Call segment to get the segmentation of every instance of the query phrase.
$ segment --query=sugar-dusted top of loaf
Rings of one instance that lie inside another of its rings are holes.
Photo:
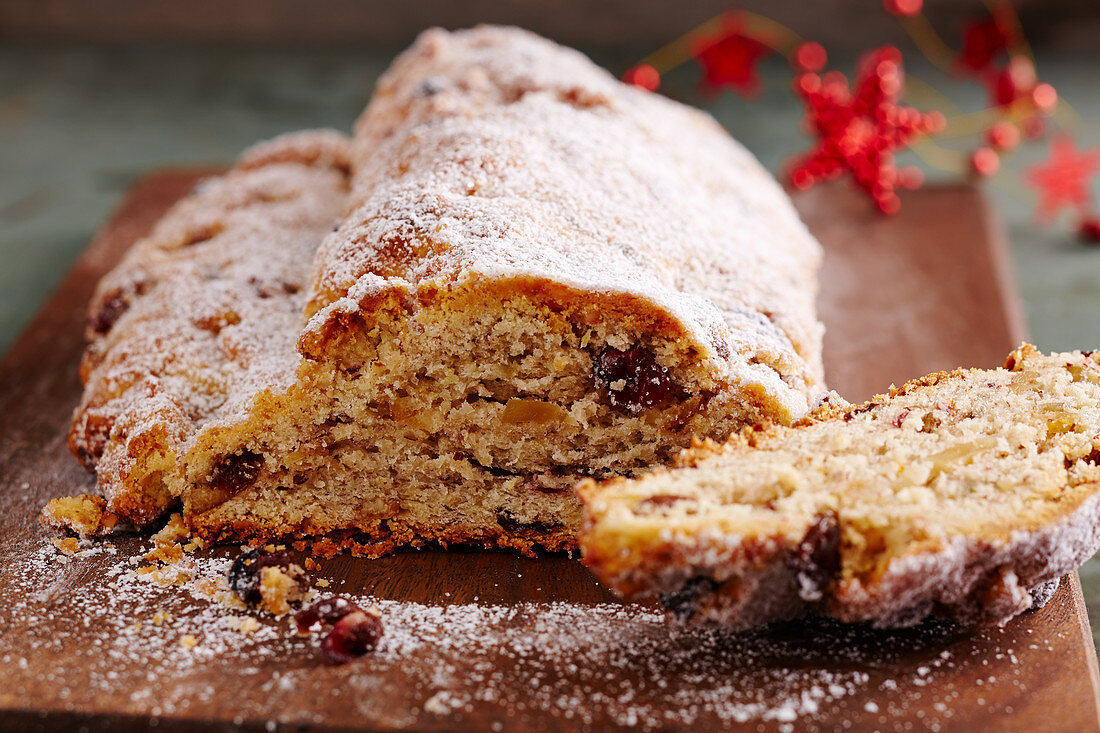
[[[130,469],[124,440],[154,429],[166,431],[165,441],[174,444],[207,424],[239,420],[261,391],[284,389],[293,383],[299,356],[295,348],[308,288],[309,267],[319,243],[340,218],[347,190],[347,136],[324,130],[289,134],[251,148],[228,174],[205,180],[178,202],[100,283],[90,305],[89,343],[81,370],[87,387],[71,433],[71,445],[88,466],[98,464],[100,476]]]
[[[364,296],[393,288],[415,292],[456,287],[480,278],[551,282],[584,292],[620,295],[664,314],[715,368],[738,382],[760,385],[783,402],[789,416],[805,412],[808,395],[821,389],[820,327],[813,313],[820,248],[801,222],[783,191],[757,161],[706,114],[619,82],[577,52],[514,28],[482,27],[457,33],[429,29],[390,67],[358,125],[353,157],[352,216],[319,250],[309,311],[312,329],[361,302]]]

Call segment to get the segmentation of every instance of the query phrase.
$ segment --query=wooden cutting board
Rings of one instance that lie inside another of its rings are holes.
[[[325,562],[316,574],[343,592],[373,595],[382,602],[387,632],[384,648],[342,668],[324,664],[311,640],[289,636],[287,622],[265,618],[251,634],[230,628],[240,617],[182,591],[129,579],[127,562],[144,540],[134,535],[66,558],[55,553],[35,517],[46,499],[91,488],[92,482],[64,447],[67,424],[80,391],[76,376],[85,308],[95,282],[201,174],[193,170],[151,174],[137,185],[0,365],[0,729],[68,730],[79,724],[91,730],[301,729],[556,730],[627,728],[785,730],[878,729],[1100,731],[1097,664],[1077,574],[1067,575],[1052,602],[1002,628],[969,633],[940,622],[894,633],[809,620],[740,635],[711,629],[671,633],[652,607],[621,605],[575,561],[564,557],[527,559],[503,552],[410,552],[374,561],[341,557]],[[882,218],[848,188],[817,188],[797,198],[799,209],[827,249],[821,299],[828,380],[849,399],[861,399],[918,374],[959,365],[997,365],[1023,336],[1003,241],[979,193],[971,187],[934,187],[906,195],[900,216]],[[231,549],[200,553],[210,567]]]

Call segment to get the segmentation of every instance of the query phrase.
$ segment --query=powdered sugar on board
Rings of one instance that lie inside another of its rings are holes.
[[[141,565],[141,543],[125,536],[116,543],[84,543],[69,556],[45,542],[28,548],[3,573],[5,596],[16,600],[0,609],[0,660],[8,677],[7,693],[26,699],[47,687],[61,709],[182,718],[195,708],[223,714],[225,718],[289,724],[347,725],[368,720],[381,727],[477,727],[487,719],[511,728],[554,720],[554,728],[585,730],[621,727],[649,729],[742,724],[780,730],[826,729],[839,708],[873,728],[917,705],[937,712],[923,722],[933,730],[949,724],[962,688],[950,685],[951,678],[985,667],[976,684],[988,690],[990,712],[1023,686],[1028,656],[1050,652],[1039,640],[1024,649],[1000,646],[1001,630],[983,632],[961,645],[962,632],[943,624],[890,633],[821,622],[790,623],[751,633],[669,628],[660,612],[641,606],[555,602],[424,604],[351,594],[362,605],[378,604],[386,629],[379,649],[346,666],[327,665],[317,650],[318,632],[307,638],[294,635],[291,620],[232,608],[209,599],[210,583],[224,576],[235,550],[185,556],[182,585],[162,587],[134,570]],[[901,657],[919,660],[903,675],[885,674]],[[68,630],[47,632],[55,618],[75,619]],[[236,681],[231,691],[223,684],[227,672]],[[325,582],[324,566],[314,577]]]

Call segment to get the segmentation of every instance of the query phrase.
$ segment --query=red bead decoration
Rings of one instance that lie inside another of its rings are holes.
[[[712,89],[730,88],[745,97],[752,97],[759,93],[761,84],[756,67],[759,60],[770,52],[769,48],[758,40],[743,33],[740,22],[735,19],[725,22],[719,35],[699,37],[692,45],[692,55],[703,69],[703,85]]]
[[[1031,140],[1035,140],[1041,137],[1045,132],[1046,125],[1040,117],[1033,116],[1024,120],[1021,126],[1025,138]]]
[[[1045,114],[1050,114],[1056,106],[1058,101],[1058,96],[1054,87],[1046,82],[1035,85],[1031,92],[1031,100],[1037,110]]]
[[[1010,122],[1004,121],[996,123],[987,130],[984,135],[986,143],[992,148],[996,150],[1010,150],[1016,147],[1019,143],[1020,133],[1016,125]]]
[[[996,152],[990,148],[986,147],[981,147],[974,151],[970,157],[970,165],[972,172],[976,175],[983,177],[987,177],[996,174],[1000,167],[1000,159]]]
[[[852,175],[856,185],[868,193],[881,211],[895,213],[901,205],[895,190],[913,180],[911,176],[899,175],[892,151],[905,147],[922,134],[935,132],[943,128],[944,116],[937,112],[924,114],[916,109],[897,105],[904,81],[900,51],[888,46],[871,52],[861,62],[853,94],[844,75],[834,71],[821,76],[808,72],[796,76],[795,90],[806,106],[805,125],[817,138],[816,146],[793,163],[789,170],[789,179],[796,188],[805,189],[820,181],[835,178],[846,172]]]
[[[1014,40],[1014,36],[1006,24],[996,17],[991,16],[966,24],[963,32],[961,52],[956,62],[962,71],[978,74],[987,70],[1000,53],[1006,52]]]
[[[1037,215],[1042,218],[1049,218],[1066,206],[1086,207],[1090,200],[1089,182],[1095,172],[1100,169],[1100,148],[1083,151],[1077,151],[1070,137],[1060,136],[1052,140],[1048,161],[1031,167],[1026,172],[1027,180],[1040,192],[1040,200],[1036,210]]]
[[[1013,57],[1006,66],[990,78],[990,89],[992,101],[996,106],[1008,106],[1023,98],[1030,96],[1035,89],[1038,82],[1034,65],[1027,57]]]
[[[895,15],[906,17],[911,17],[920,13],[923,7],[923,0],[884,0],[884,6],[887,11]]]
[[[1100,218],[1093,216],[1088,216],[1081,221],[1078,228],[1078,235],[1080,239],[1091,244],[1100,245]]]
[[[622,81],[628,84],[653,92],[657,91],[660,85],[660,74],[653,66],[644,64],[630,68],[623,74]]]
[[[1054,86],[1044,82],[1038,82],[1033,62],[1025,57],[1017,56],[1010,59],[1007,65],[987,78],[992,103],[999,107],[1022,106],[1024,110],[1030,109],[1039,114],[1050,114],[1057,105],[1058,96]],[[1030,138],[1039,136],[1042,132],[1042,122],[1036,123],[1036,114],[1029,114],[1023,124],[1025,134]]]
[[[827,62],[827,55],[825,49],[821,44],[814,42],[804,42],[797,47],[792,56],[792,64],[797,70],[802,71],[816,72],[821,70]]]

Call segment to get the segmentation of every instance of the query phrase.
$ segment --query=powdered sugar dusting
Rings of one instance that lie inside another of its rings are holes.
[[[288,135],[245,152],[242,165],[224,176],[208,179],[173,207],[99,284],[90,309],[89,343],[83,364],[87,386],[72,428],[72,444],[87,465],[96,465],[99,491],[114,503],[122,493],[154,494],[159,481],[178,482],[183,466],[153,466],[141,445],[155,444],[166,454],[185,451],[203,428],[236,423],[266,390],[284,390],[293,383],[299,359],[296,346],[314,253],[341,213],[347,188],[346,169],[347,138],[329,130]],[[126,517],[147,522],[164,507],[143,507],[148,516]]]
[[[578,53],[514,28],[480,27],[466,32],[427,31],[391,68],[358,125],[353,152],[352,214],[319,251],[311,308],[318,310],[338,302],[360,278],[383,275],[397,287],[450,287],[478,279],[524,278],[566,286],[579,292],[632,296],[637,310],[650,309],[679,324],[692,344],[732,381],[762,385],[791,418],[806,410],[808,394],[820,389],[820,327],[812,311],[820,251],[779,186],[749,153],[705,114],[620,83]],[[338,308],[322,316],[339,318]]]
[[[328,666],[317,650],[320,631],[307,638],[294,635],[290,620],[232,608],[210,599],[209,586],[223,577],[231,560],[223,553],[187,555],[179,566],[185,581],[164,587],[133,571],[142,564],[135,538],[122,538],[117,545],[84,543],[69,557],[48,544],[26,550],[4,575],[6,594],[15,601],[0,611],[0,661],[11,676],[8,688],[21,695],[47,695],[67,709],[184,718],[192,708],[227,719],[346,725],[369,721],[382,727],[469,726],[487,719],[512,728],[554,719],[561,728],[583,730],[630,727],[646,730],[699,725],[765,724],[780,730],[826,729],[839,710],[872,721],[904,713],[924,695],[938,695],[940,716],[926,721],[933,728],[950,718],[959,689],[942,686],[960,666],[994,664],[980,682],[983,686],[1019,685],[1020,660],[1045,650],[1039,639],[1032,649],[1000,648],[993,630],[983,642],[992,649],[964,659],[954,648],[959,633],[943,625],[869,642],[867,629],[806,622],[737,635],[715,629],[669,627],[661,613],[648,607],[603,603],[411,603],[370,596],[353,596],[360,605],[379,605],[385,629],[379,649],[346,666]],[[885,677],[875,669],[892,666],[899,655],[915,653],[920,661],[904,675]],[[70,619],[67,630],[55,633],[57,619]]]

